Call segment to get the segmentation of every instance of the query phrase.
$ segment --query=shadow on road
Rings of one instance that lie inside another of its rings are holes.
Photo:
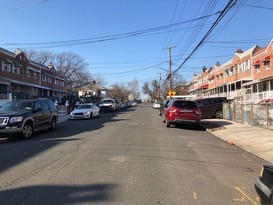
[[[110,204],[117,192],[115,189],[119,186],[116,184],[94,184],[90,185],[77,186],[63,185],[39,185],[27,186],[19,188],[11,189],[0,192],[1,205],[8,204],[60,204],[58,205],[67,204],[77,204],[101,203],[105,203]]]

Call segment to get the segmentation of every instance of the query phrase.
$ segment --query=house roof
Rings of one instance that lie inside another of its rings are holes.
[[[77,89],[78,91],[85,90],[100,91],[104,91],[107,90],[105,91],[109,90],[107,89],[103,86],[99,85],[95,83],[91,83],[91,84],[86,85]]]

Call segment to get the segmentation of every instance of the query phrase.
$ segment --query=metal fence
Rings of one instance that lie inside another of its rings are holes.
[[[229,120],[244,124],[248,124],[254,126],[265,128],[273,130],[273,103],[262,103],[264,104],[256,103],[224,103],[223,106],[223,118]]]

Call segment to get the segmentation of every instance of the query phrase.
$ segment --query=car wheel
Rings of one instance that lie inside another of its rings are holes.
[[[165,120],[166,127],[170,127],[171,123],[167,120]]]
[[[53,131],[56,130],[57,124],[56,119],[54,116],[51,121],[49,130]]]
[[[223,111],[221,110],[217,110],[215,113],[215,118],[222,119],[223,117]]]
[[[32,123],[28,122],[24,124],[22,133],[23,134],[19,137],[23,139],[28,139],[32,137],[34,133],[34,131]]]

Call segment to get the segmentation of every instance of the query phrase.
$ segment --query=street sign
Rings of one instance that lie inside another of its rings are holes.
[[[169,96],[173,97],[176,93],[177,92],[170,90],[172,91],[169,91],[168,95],[169,93]]]

